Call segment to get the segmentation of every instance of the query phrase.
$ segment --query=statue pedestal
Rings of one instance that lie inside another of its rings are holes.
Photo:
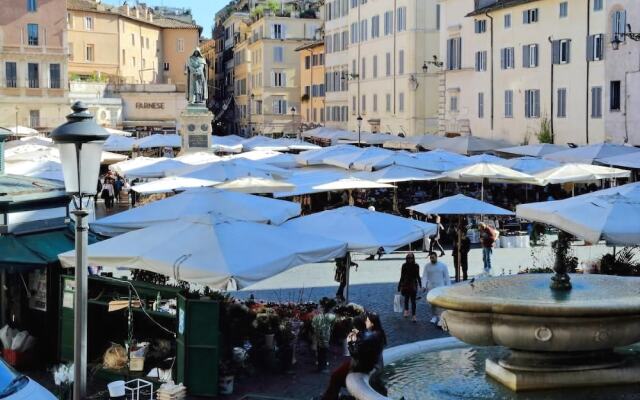
[[[211,151],[211,137],[212,131],[211,126],[211,122],[213,118],[213,114],[208,110],[204,104],[188,104],[184,111],[179,116],[177,122],[177,129],[182,138],[182,154],[190,152],[205,151]]]

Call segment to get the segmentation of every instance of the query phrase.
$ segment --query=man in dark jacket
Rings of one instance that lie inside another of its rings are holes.
[[[467,228],[461,225],[458,229],[458,234],[460,238],[460,248],[458,253],[458,239],[454,240],[453,249],[453,256],[456,274],[455,275],[455,280],[459,281],[460,277],[460,273],[459,269],[463,270],[462,271],[462,277],[465,282],[468,278],[468,254],[470,250],[471,244],[470,240],[467,236]],[[458,255],[460,255],[460,265],[458,262]]]

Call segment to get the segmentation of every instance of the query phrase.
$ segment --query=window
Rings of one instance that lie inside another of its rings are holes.
[[[591,118],[602,118],[602,87],[591,87]]]
[[[475,70],[479,72],[480,71],[486,71],[487,69],[487,51],[479,51],[475,53]]]
[[[612,15],[612,36],[613,34],[612,40],[618,40],[623,42],[626,41],[626,37],[624,34],[626,31],[626,10],[615,11]]]
[[[384,35],[387,36],[392,34],[393,32],[393,11],[386,11],[384,15]]]
[[[31,88],[39,88],[39,64],[35,63],[28,63],[28,87]]]
[[[379,15],[377,15],[372,17],[371,22],[371,38],[374,39],[379,37],[380,35],[380,19]]]
[[[450,99],[449,106],[450,112],[458,112],[458,97],[456,96],[451,96]]]
[[[404,74],[404,50],[400,50],[398,56],[398,71],[399,75],[400,75]]]
[[[564,1],[559,4],[559,17],[562,18],[566,18],[568,15],[568,2],[566,1]]]
[[[286,87],[286,76],[285,72],[279,71],[273,71],[272,74],[272,86],[275,87]]]
[[[397,32],[399,32],[406,31],[407,27],[407,11],[406,7],[401,7],[397,8]]]
[[[360,108],[362,113],[366,113],[366,95],[363,94],[361,97],[361,103]]]
[[[503,20],[504,28],[507,29],[511,28],[511,14],[505,14]]]
[[[506,69],[514,69],[515,67],[515,62],[514,49],[515,48],[511,47],[509,48],[505,48],[501,49],[501,67],[503,70]]]
[[[538,66],[538,45],[536,44],[523,45],[523,68],[533,68]]]
[[[60,64],[56,63],[53,63],[49,65],[49,87],[53,89],[60,89],[61,87],[61,81]]]
[[[474,23],[474,29],[476,34],[483,33],[487,32],[486,31],[486,20],[482,19],[484,20],[475,20]]]
[[[511,90],[506,90],[504,93],[504,117],[507,118],[513,118],[513,91]]]
[[[17,86],[17,66],[16,62],[6,62],[5,65],[5,69],[6,69],[5,73],[6,79],[6,87],[11,88],[16,88]]]
[[[438,30],[440,29],[441,21],[441,11],[440,4],[436,4],[436,29]]]
[[[74,60],[74,47],[72,42],[69,42],[68,45],[69,54],[69,58],[70,60]]]
[[[386,94],[385,104],[385,108],[386,112],[391,112],[391,96],[390,94]]]
[[[30,110],[29,113],[29,117],[30,127],[32,128],[36,128],[41,126],[40,121],[40,111],[38,110]]]
[[[452,38],[447,40],[447,70],[461,69],[461,38]]]
[[[143,70],[146,68],[146,59],[142,58],[141,60],[142,64],[141,66]]]
[[[610,111],[621,111],[621,81],[610,81]]]
[[[375,112],[379,111],[378,110],[378,101],[377,94],[374,94],[373,97],[372,111]]]
[[[378,59],[377,55],[374,55],[373,57],[372,70],[373,78],[377,78],[378,76]]]
[[[366,79],[366,58],[364,57],[362,57],[361,62],[361,68],[360,75],[360,79]]]
[[[94,61],[94,45],[92,44],[87,44],[85,48],[85,61]],[[134,65],[135,67],[135,63],[134,61]]]
[[[483,92],[479,92],[478,95],[478,118],[484,118],[484,94]]]
[[[352,109],[354,113],[359,108],[357,104],[357,100],[356,96],[352,96]]]
[[[525,90],[525,118],[540,118],[540,90]]]
[[[283,98],[275,98],[273,101],[273,114],[286,115],[287,113],[287,101]]]
[[[37,10],[37,0],[27,0],[27,11],[30,12],[36,12]]]
[[[593,5],[593,10],[596,11],[601,11],[603,8],[603,0],[594,0]]]
[[[391,74],[391,53],[387,52],[386,55],[386,76],[390,76]]]
[[[177,40],[177,52],[181,53],[184,52],[184,39],[180,38],[178,39]]]
[[[122,49],[121,53],[122,53],[121,59],[122,65],[125,65],[126,63],[126,53],[125,49]]]
[[[566,118],[567,114],[566,103],[567,105],[567,89],[565,88],[559,88],[557,91],[557,117],[560,118]]]
[[[365,19],[360,21],[360,41],[363,42],[367,40],[368,38],[368,20]]]
[[[38,46],[39,42],[39,28],[38,24],[27,24],[28,45],[34,46]]]
[[[136,57],[132,57],[132,66],[135,67],[136,65]]]
[[[277,46],[273,48],[273,61],[276,63],[282,63],[284,60],[284,48],[280,46]],[[309,69],[308,66],[307,69]]]
[[[400,94],[399,92],[398,104],[398,108],[399,112],[404,112],[404,94],[402,91]]]
[[[348,35],[348,31],[343,31],[342,34],[342,49],[340,50],[344,51],[348,49],[349,39]],[[333,50],[336,51],[338,50]]]
[[[73,23],[73,15],[69,12],[67,12],[67,27],[68,29],[72,29],[74,24]]]
[[[273,24],[271,27],[271,37],[274,39],[284,39],[284,30],[283,25],[279,24]]]
[[[530,24],[538,22],[538,9],[536,8],[534,9],[524,10],[523,13],[523,23],[526,24]]]
[[[358,43],[358,24],[359,23],[355,22],[351,24],[351,30],[350,28],[351,34],[351,44]]]
[[[135,34],[131,33],[131,40],[132,46],[135,46]]]
[[[603,59],[604,51],[604,34],[597,34],[595,35],[590,35],[588,39],[587,57],[589,61],[598,61]]]
[[[170,67],[170,64],[168,62],[164,62],[163,65],[163,70],[165,71],[169,71]]]
[[[553,56],[553,64],[566,64],[570,62],[570,45],[571,41],[568,39],[563,39],[561,40],[556,40],[552,42]]]
[[[305,59],[305,70],[309,70],[311,66],[311,58],[310,56],[306,56]],[[274,51],[275,53],[275,48]],[[275,59],[275,56],[274,57]]]

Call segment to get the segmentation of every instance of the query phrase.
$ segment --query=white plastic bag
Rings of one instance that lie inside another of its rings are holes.
[[[18,351],[22,347],[26,340],[29,335],[27,331],[26,330],[20,332],[16,334],[11,345],[11,350]]]
[[[399,313],[403,311],[402,299],[402,295],[398,294],[395,294],[394,299],[393,308],[394,306],[394,312]]]
[[[9,325],[6,325],[0,329],[0,340],[2,343],[3,348],[10,349],[13,338],[17,332],[17,331],[9,327]]]

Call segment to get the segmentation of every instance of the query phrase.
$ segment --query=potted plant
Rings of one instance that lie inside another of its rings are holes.
[[[275,334],[278,328],[280,323],[280,319],[273,309],[267,308],[262,312],[256,315],[256,319],[254,320],[253,325],[257,333],[264,336],[264,341],[265,347],[269,348],[273,348],[274,344]]]
[[[234,389],[234,385],[236,370],[235,363],[231,360],[221,360],[219,364],[219,394],[224,395],[229,395],[233,394]]]

